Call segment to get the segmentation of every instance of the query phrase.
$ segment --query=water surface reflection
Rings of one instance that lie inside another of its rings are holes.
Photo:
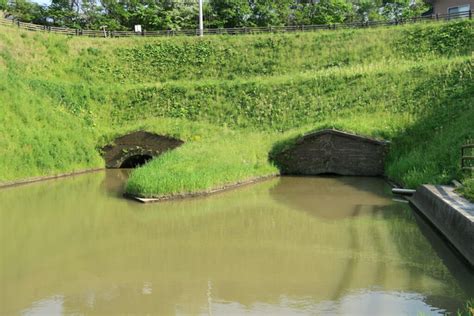
[[[381,179],[367,178],[280,178],[212,196],[150,205],[144,205],[121,199],[120,192],[126,173],[117,170],[79,176],[71,178],[0,190],[0,266],[0,314],[70,314],[112,315],[125,313],[144,314],[320,314],[399,315],[405,313],[441,314],[461,308],[472,292],[459,280],[472,278],[472,271],[465,269],[455,278],[421,232],[409,207],[390,201],[389,189]]]

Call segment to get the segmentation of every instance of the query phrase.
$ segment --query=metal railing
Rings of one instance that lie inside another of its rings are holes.
[[[461,148],[461,169],[464,171],[474,171],[474,142],[463,145]]]
[[[318,25],[299,25],[281,26],[259,27],[225,28],[210,28],[204,29],[204,35],[239,35],[250,34],[273,33],[309,32],[321,30],[329,30],[359,28],[367,28],[383,26],[391,26],[405,24],[418,23],[432,21],[447,21],[455,19],[472,19],[473,10],[454,14],[434,15],[424,16],[400,20],[390,21],[376,21]],[[131,31],[113,31],[76,29],[64,27],[58,27],[28,23],[2,17],[0,20],[0,25],[10,25],[30,31],[38,31],[49,32],[73,36],[104,37],[133,37],[137,36],[152,37],[181,36],[199,36],[199,29],[166,30],[152,31],[143,31],[139,33]]]

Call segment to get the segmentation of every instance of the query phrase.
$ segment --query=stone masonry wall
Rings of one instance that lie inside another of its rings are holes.
[[[334,130],[324,130],[306,135],[299,139],[293,147],[282,152],[277,155],[275,161],[280,167],[282,174],[305,175],[331,174],[361,176],[380,176],[384,174],[384,162],[388,143],[383,141],[379,141],[369,138]]]

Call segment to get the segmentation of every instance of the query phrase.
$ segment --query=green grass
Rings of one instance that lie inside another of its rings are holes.
[[[474,91],[473,68],[474,34],[472,21],[359,30],[326,31],[310,33],[207,37],[203,38],[105,39],[66,37],[50,34],[22,32],[14,28],[1,27],[0,38],[0,147],[0,182],[104,166],[99,149],[119,135],[141,129],[184,139],[185,145],[156,159],[133,172],[127,185],[127,192],[149,197],[211,190],[228,184],[278,172],[268,156],[296,137],[310,131],[330,127],[390,140],[392,144],[386,168],[388,177],[409,187],[415,187],[423,183],[446,183],[454,179],[470,181],[459,171],[460,147],[465,141],[474,137]]]
[[[460,189],[459,190],[460,193],[465,196],[469,200],[474,202],[474,178],[470,178],[472,179],[468,179],[463,183],[463,187]]]
[[[224,131],[213,138],[208,138],[202,141],[196,141],[185,145],[172,152],[167,152],[143,167],[135,170],[127,185],[126,192],[147,197],[156,197],[208,191],[214,189],[241,181],[258,177],[278,174],[278,169],[268,162],[268,153],[271,147],[272,139],[269,135],[264,134]]]

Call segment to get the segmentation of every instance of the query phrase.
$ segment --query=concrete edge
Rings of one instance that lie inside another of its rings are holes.
[[[446,238],[454,247],[467,261],[474,268],[474,203],[471,203],[456,193],[453,187],[445,186],[423,185],[416,192],[412,197],[408,198],[411,204],[423,214]]]
[[[87,169],[76,171],[71,171],[73,172],[59,174],[47,176],[35,177],[17,180],[12,181],[8,182],[1,182],[0,184],[0,188],[4,188],[18,186],[23,185],[55,179],[68,177],[78,175],[95,172],[105,170],[105,168],[93,168],[91,169]]]
[[[177,200],[206,196],[220,193],[234,189],[264,181],[280,176],[279,174],[272,174],[267,176],[255,177],[247,180],[241,181],[226,185],[216,188],[208,190],[189,193],[166,195],[157,197],[147,198],[127,193],[122,194],[124,197],[131,200],[146,204]]]

